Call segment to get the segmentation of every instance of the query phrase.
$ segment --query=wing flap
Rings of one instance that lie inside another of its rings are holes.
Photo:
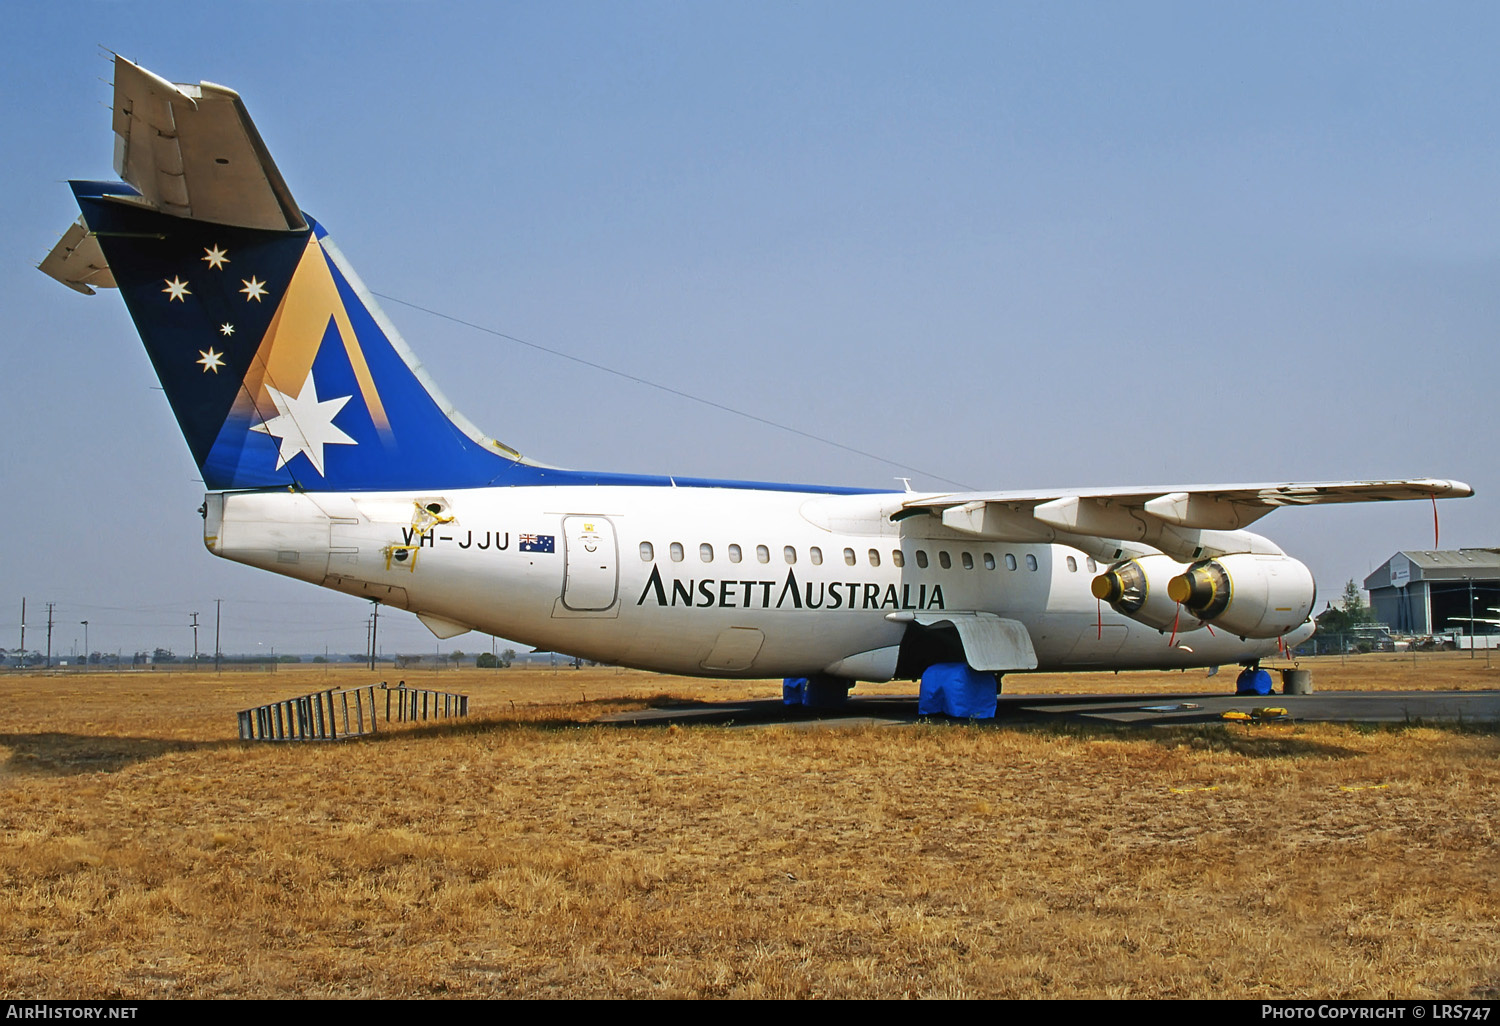
[[[160,211],[180,217],[242,227],[284,231],[305,229],[306,223],[236,91],[205,82],[197,85],[176,85],[116,55],[113,125],[117,138],[115,168],[124,180],[140,191],[143,201]]]

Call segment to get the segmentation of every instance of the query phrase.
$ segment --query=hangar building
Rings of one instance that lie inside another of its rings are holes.
[[[1454,551],[1402,551],[1395,554],[1364,580],[1375,620],[1386,624],[1397,633],[1420,635],[1450,632],[1488,634],[1500,633],[1500,548],[1467,548]]]

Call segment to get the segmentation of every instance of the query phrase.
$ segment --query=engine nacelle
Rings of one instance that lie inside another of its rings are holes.
[[[1138,557],[1118,563],[1094,578],[1090,588],[1095,596],[1110,605],[1113,610],[1134,620],[1163,631],[1175,628],[1179,633],[1194,630],[1203,622],[1169,596],[1169,581],[1189,568],[1165,555],[1155,554]]]
[[[1316,587],[1310,571],[1303,563],[1283,555],[1234,554],[1194,563],[1185,573],[1172,579],[1167,589],[1171,598],[1204,621],[1242,638],[1268,639],[1282,636],[1305,623],[1316,601]]]

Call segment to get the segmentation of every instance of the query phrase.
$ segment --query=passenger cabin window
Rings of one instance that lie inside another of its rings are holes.
[[[916,560],[918,567],[924,569],[928,567],[928,557],[925,550],[918,549],[915,553]]]
[[[1014,554],[1006,553],[1004,559],[1007,570],[1013,571],[1017,569],[1017,562]]]
[[[1091,573],[1097,572],[1098,566],[1096,560],[1092,557],[1087,557],[1086,564],[1087,570]]]
[[[961,555],[961,563],[964,569],[969,570],[974,569],[974,562],[971,554],[967,552],[963,552]]]
[[[670,553],[670,557],[673,562],[682,562],[684,558],[684,550],[682,544],[678,542],[672,542],[669,549]]]
[[[1069,572],[1076,572],[1078,568],[1076,558],[1070,555],[1066,558],[1066,562]]]
[[[983,561],[985,569],[990,570],[996,570],[996,561],[992,553],[987,552],[983,554]]]
[[[810,562],[814,565],[821,565],[823,561],[823,557],[820,547],[814,546],[809,549],[809,556]]]
[[[1025,558],[1026,566],[1029,571],[1036,571],[1038,567],[1037,557],[1033,554],[1027,554]]]
[[[867,551],[870,564],[873,567],[879,567],[881,563],[881,559],[879,551],[873,548]]]
[[[756,545],[756,555],[758,563],[769,563],[770,559],[768,547],[764,544]]]
[[[705,563],[709,563],[713,561],[713,548],[711,544],[707,543],[701,543],[699,551],[701,561]]]
[[[899,568],[904,566],[904,555],[902,551],[898,549],[892,551],[892,559],[893,565]]]
[[[789,545],[784,547],[784,561],[789,565],[797,563],[797,553],[794,546]]]
[[[856,564],[856,556],[852,548],[845,548],[843,551],[844,560],[846,565],[853,566]]]
[[[742,559],[742,550],[738,544],[732,544],[728,546],[728,557],[731,563],[739,563]]]
[[[942,569],[950,569],[952,564],[951,558],[949,554],[946,550],[940,550],[938,554],[939,559],[939,563]]]

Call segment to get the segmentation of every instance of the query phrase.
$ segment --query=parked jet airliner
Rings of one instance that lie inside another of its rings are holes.
[[[113,113],[118,181],[70,183],[82,213],[40,268],[83,294],[108,285],[120,289],[209,492],[203,506],[205,546],[216,555],[413,612],[440,638],[473,629],[599,661],[660,671],[723,677],[815,676],[826,686],[916,677],[935,662],[963,662],[982,672],[1202,666],[1254,661],[1311,636],[1315,586],[1307,567],[1246,527],[1278,506],[1468,496],[1469,486],[1444,479],[955,493],[916,493],[583,472],[548,467],[481,433],[443,397],[323,228],[300,211],[236,92],[214,84],[177,85],[116,57]]]

